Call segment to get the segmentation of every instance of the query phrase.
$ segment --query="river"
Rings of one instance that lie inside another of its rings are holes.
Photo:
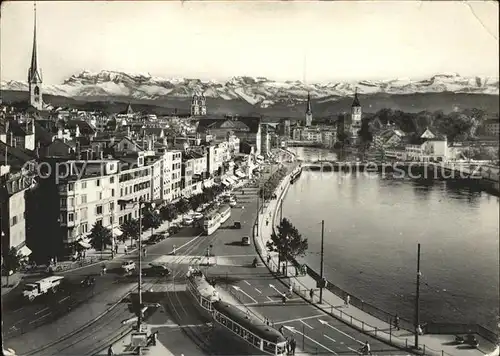
[[[304,259],[314,270],[319,271],[320,260],[321,220],[325,220],[325,270],[326,278],[343,289],[382,309],[412,320],[414,308],[417,244],[421,242],[421,321],[430,322],[478,323],[495,331],[499,312],[499,199],[486,193],[449,182],[439,181],[423,183],[410,180],[387,178],[376,174],[355,176],[334,172],[320,172],[304,171],[301,177],[289,190],[283,204],[283,213],[309,241],[309,250]],[[311,160],[336,158],[333,153],[297,147],[295,151],[300,159]]]

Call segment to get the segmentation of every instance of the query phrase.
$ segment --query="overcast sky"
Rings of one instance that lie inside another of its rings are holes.
[[[278,80],[304,80],[312,82],[371,79],[420,78],[443,72],[456,72],[464,76],[477,75],[498,76],[498,3],[453,1],[439,2],[416,1],[364,2],[239,2],[154,2],[86,2],[82,1],[54,2],[39,1],[37,5],[39,62],[46,84],[58,84],[71,75],[86,69],[91,71],[112,70],[143,73],[170,78],[179,77],[221,80],[240,75],[263,76]],[[14,1],[1,4],[1,80],[26,80],[31,54],[33,26],[33,3],[28,1]]]

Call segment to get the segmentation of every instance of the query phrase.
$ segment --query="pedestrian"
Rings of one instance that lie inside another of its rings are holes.
[[[270,225],[269,224],[269,220],[267,218],[266,220],[266,226]]]
[[[118,246],[119,245],[115,244],[115,254],[118,254]]]
[[[284,326],[282,326],[279,328],[279,332],[283,335],[284,335]]]
[[[269,264],[271,260],[271,256],[269,253],[267,256],[267,263]]]
[[[289,296],[291,297],[293,294],[293,288],[292,281],[289,287]]]
[[[176,245],[173,245],[173,249],[172,254],[175,255],[176,255]]]
[[[311,302],[313,301],[314,291],[313,289],[310,289],[309,294]]]
[[[153,344],[153,346],[156,346],[158,335],[158,331],[154,332],[152,336],[153,336],[152,340]]]
[[[400,328],[400,322],[399,317],[396,313],[394,320],[394,326],[399,332]]]
[[[125,244],[124,248],[124,252],[127,256],[128,252],[128,248]]]
[[[286,265],[287,264],[283,263],[282,268],[282,274],[285,275],[286,275]]]
[[[147,251],[147,249],[145,248],[143,248],[143,256],[146,257]]]
[[[291,344],[291,354],[294,355],[295,355],[296,345],[296,340],[293,338],[292,337]]]
[[[108,349],[108,353],[107,351],[108,356],[114,356],[114,352],[111,344]]]
[[[420,325],[421,324],[417,325],[416,329],[416,333],[419,335],[423,335],[423,331]]]
[[[348,295],[346,295],[345,300],[345,307],[349,307],[350,303],[350,296]]]

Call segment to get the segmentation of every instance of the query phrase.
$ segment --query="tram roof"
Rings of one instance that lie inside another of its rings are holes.
[[[218,210],[220,212],[226,212],[227,210],[231,210],[231,207],[229,205],[225,204],[223,205],[221,205]]]
[[[223,302],[215,302],[213,305],[215,309],[232,320],[234,322],[256,335],[269,342],[276,343],[285,342],[286,340],[280,332],[272,327],[265,324],[260,320],[251,315],[248,315],[238,308],[230,304]]]

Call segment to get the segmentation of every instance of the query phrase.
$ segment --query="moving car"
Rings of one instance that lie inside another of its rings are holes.
[[[180,231],[181,228],[177,225],[176,224],[172,224],[168,229],[168,233],[171,235],[175,234]]]
[[[134,271],[136,269],[136,265],[134,261],[126,261],[122,263],[121,267],[124,271],[128,273],[129,272]]]
[[[244,236],[242,239],[241,244],[244,246],[249,246],[251,245],[250,240],[251,239],[247,236]]]
[[[170,275],[171,272],[169,268],[168,269],[165,265],[154,263],[150,263],[148,268],[143,269],[142,272],[144,276],[166,276]]]

